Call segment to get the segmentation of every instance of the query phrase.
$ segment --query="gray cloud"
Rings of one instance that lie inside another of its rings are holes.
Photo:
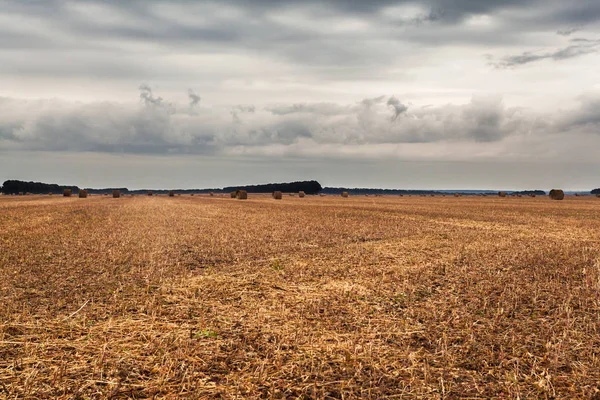
[[[542,60],[549,59],[556,61],[564,60],[594,53],[598,53],[600,49],[600,40],[578,39],[574,39],[571,45],[563,48],[548,52],[534,53],[536,52],[525,52],[519,55],[509,56],[503,58],[498,62],[492,64],[499,68],[505,68],[514,67]]]
[[[0,99],[0,106],[7,111],[0,116],[0,150],[86,151],[91,152],[151,154],[220,154],[236,148],[266,148],[272,146],[288,146],[309,141],[316,147],[333,145],[350,146],[365,146],[406,143],[430,143],[455,142],[459,143],[498,142],[510,137],[526,137],[532,134],[538,135],[557,134],[564,130],[598,132],[600,102],[596,96],[582,97],[580,106],[571,110],[562,111],[560,119],[552,115],[538,115],[525,109],[505,108],[501,96],[474,96],[468,104],[416,107],[412,112],[392,95],[384,104],[384,96],[364,100],[351,104],[312,103],[303,105],[275,106],[259,109],[251,105],[237,105],[229,108],[229,119],[227,110],[221,107],[198,107],[194,110],[178,106],[162,107],[169,102],[154,96],[148,86],[142,85],[142,104],[137,107],[110,103],[72,103],[55,100],[27,101],[4,98]],[[389,107],[395,110],[391,121],[389,115]],[[397,119],[400,114],[406,118]]]
[[[408,107],[403,104],[394,96],[393,96],[388,99],[388,100],[386,104],[389,106],[393,107],[394,111],[394,115],[392,116],[392,120],[396,120],[400,115],[408,110]]]
[[[201,99],[201,97],[196,94],[192,89],[189,89],[188,92],[188,96],[190,100],[190,107],[192,107],[196,106],[200,103]]]

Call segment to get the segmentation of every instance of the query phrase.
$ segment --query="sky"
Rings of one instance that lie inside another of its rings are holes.
[[[0,3],[0,180],[17,179],[77,185],[82,187],[197,188],[315,179],[325,186],[419,189],[544,189],[589,190],[600,186],[600,2],[596,0],[334,0],[172,1],[5,0]]]

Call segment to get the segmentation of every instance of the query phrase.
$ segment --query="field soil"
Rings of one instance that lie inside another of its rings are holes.
[[[533,398],[600,398],[600,198],[567,196],[564,201],[536,198],[460,197],[285,197],[281,200],[251,194],[247,201],[218,196],[158,196],[65,198],[61,196],[0,196],[0,398],[14,399],[177,398],[442,398],[446,399]]]

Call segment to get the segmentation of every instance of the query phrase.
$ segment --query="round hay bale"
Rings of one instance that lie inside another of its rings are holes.
[[[346,198],[350,197],[349,196],[348,192],[342,192],[341,195],[341,197]]]
[[[71,197],[72,193],[72,190],[70,189],[64,189],[63,196],[66,197]]]
[[[153,196],[153,192],[152,191],[148,191],[147,195],[149,196]]]
[[[600,194],[596,194],[596,197],[599,198],[600,198]]]
[[[78,197],[81,198],[87,198],[88,196],[88,191],[86,190],[80,190],[79,193]]]
[[[454,197],[459,197],[462,196],[458,193],[454,193]]]
[[[507,197],[507,193],[503,191],[499,192],[498,191],[498,196],[503,198]]]
[[[536,196],[536,194],[532,193],[530,193],[529,196],[533,198],[537,197]]]
[[[305,192],[303,191],[299,191],[299,192],[298,194],[300,198],[304,198],[305,196]]]
[[[563,200],[565,195],[564,196],[564,191],[560,189],[551,189],[549,193],[549,197],[553,200]]]
[[[235,192],[235,196],[237,199],[244,200],[248,198],[248,195],[246,190],[237,190],[239,191]]]
[[[318,194],[321,196],[319,197],[323,197],[327,196],[323,193]]]
[[[272,195],[273,198],[277,200],[281,200],[282,198],[282,192],[280,191],[274,191]]]
[[[18,194],[19,196],[23,196],[24,195],[23,192],[19,192]]]
[[[230,197],[232,198],[236,198],[237,197],[237,193],[238,192],[234,191],[230,193]]]
[[[211,192],[209,193],[212,198],[214,196],[214,192]]]
[[[120,198],[121,195],[119,190],[113,190],[112,193],[112,197],[115,198]]]
[[[520,198],[523,196],[521,194],[517,194],[517,197]]]
[[[168,196],[170,197],[174,197],[175,194],[174,191],[173,192],[172,190],[168,192]]]

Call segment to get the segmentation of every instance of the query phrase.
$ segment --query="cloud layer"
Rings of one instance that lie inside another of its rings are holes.
[[[600,97],[592,95],[580,98],[580,103],[558,113],[540,114],[527,109],[506,107],[501,96],[483,95],[475,96],[467,103],[423,107],[406,105],[394,96],[382,96],[360,100],[350,104],[318,103],[279,104],[258,108],[253,105],[237,105],[202,108],[192,97],[192,106],[172,103],[155,94],[149,85],[140,85],[140,103],[75,103],[56,100],[36,100],[32,101],[0,98],[0,108],[5,111],[0,116],[0,150],[89,152],[139,154],[201,154],[208,155],[241,154],[266,155],[282,153],[327,156],[356,156],[363,149],[366,156],[377,157],[377,150],[396,149],[399,145],[431,150],[435,147],[451,149],[459,154],[465,149],[502,148],[502,143],[527,140],[554,141],[553,137],[566,138],[572,134],[597,135],[600,131]],[[523,156],[539,156],[534,148],[531,153],[524,151]]]

